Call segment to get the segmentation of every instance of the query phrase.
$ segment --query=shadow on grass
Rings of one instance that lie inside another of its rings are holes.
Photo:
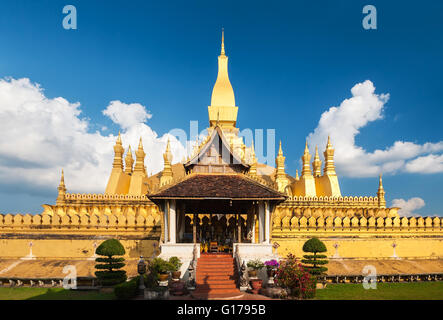
[[[116,299],[114,293],[100,293],[95,290],[68,290],[61,288],[49,288],[42,294],[36,295],[29,298],[26,300],[112,300]]]

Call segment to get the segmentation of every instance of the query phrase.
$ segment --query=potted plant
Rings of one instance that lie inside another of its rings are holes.
[[[255,279],[251,279],[252,292],[257,295],[262,286],[262,281],[264,280],[256,278],[257,276],[257,271],[263,268],[264,266],[263,262],[262,262],[258,259],[254,260],[252,260],[247,263],[247,265],[250,270],[248,270],[248,273],[250,277]]]
[[[257,271],[263,268],[264,266],[263,262],[262,262],[258,259],[254,259],[256,260],[252,260],[247,263],[247,267],[250,269],[248,271],[249,277],[256,277],[257,275]]]
[[[267,274],[268,278],[274,277],[275,273],[275,271],[279,266],[279,264],[277,260],[273,259],[271,260],[265,261],[264,265],[265,265],[267,270]]]
[[[174,256],[169,259],[169,263],[171,264],[172,270],[172,278],[175,279],[180,279],[181,273],[180,268],[182,265],[183,264],[179,258]]]
[[[153,259],[151,264],[150,267],[151,272],[152,272],[158,275],[159,281],[165,281],[167,280],[169,276],[169,272],[173,271],[173,267],[170,262],[158,257]]]

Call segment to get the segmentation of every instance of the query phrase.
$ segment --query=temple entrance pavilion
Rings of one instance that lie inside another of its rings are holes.
[[[236,244],[242,244],[243,248],[247,247],[251,250],[261,252],[266,248],[266,252],[272,254],[272,248],[270,243],[271,215],[276,205],[286,199],[284,195],[240,173],[223,174],[213,173],[190,173],[183,180],[148,197],[161,208],[163,214],[162,219],[162,255],[178,255],[182,256],[192,254],[194,246],[216,242],[220,251]]]

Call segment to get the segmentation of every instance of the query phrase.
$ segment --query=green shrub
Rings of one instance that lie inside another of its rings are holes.
[[[156,259],[155,257],[149,265],[149,268],[150,272],[154,274],[165,273],[173,271],[175,267],[168,261],[165,260],[157,257]]]
[[[139,277],[135,277],[129,281],[116,285],[114,289],[114,292],[117,298],[123,300],[128,300],[134,298],[137,294],[137,290],[139,286]]]
[[[180,269],[180,268],[182,265],[183,264],[179,258],[174,256],[175,257],[171,257],[168,262],[171,264],[173,272],[181,270]]]
[[[328,263],[326,255],[317,254],[327,251],[326,247],[322,241],[315,237],[314,237],[305,242],[303,246],[303,251],[313,253],[313,255],[303,255],[304,259],[302,261],[303,264],[308,264],[305,266],[311,274],[316,276],[324,274],[328,269],[323,266]]]
[[[96,277],[98,278],[99,282],[102,286],[111,286],[125,282],[127,278],[126,271],[122,270],[118,270],[125,267],[124,258],[117,258],[113,256],[120,256],[125,254],[125,249],[119,241],[115,239],[110,239],[105,241],[97,247],[96,254],[106,257],[99,257],[94,261],[98,262],[95,267],[98,271],[95,272]]]

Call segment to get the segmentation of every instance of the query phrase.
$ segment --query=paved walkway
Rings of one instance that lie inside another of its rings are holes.
[[[266,296],[260,295],[256,294],[258,295],[248,293],[244,293],[241,297],[228,299],[226,298],[220,298],[220,300],[272,300],[272,299]],[[170,295],[170,300],[196,300],[189,294],[181,296],[176,296]]]

